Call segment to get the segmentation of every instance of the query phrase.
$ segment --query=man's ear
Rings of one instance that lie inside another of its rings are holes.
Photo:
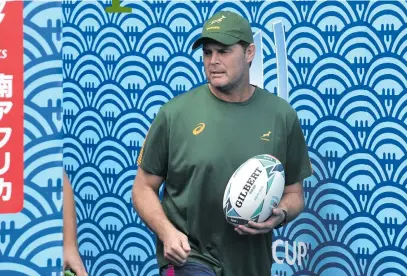
[[[255,54],[255,46],[252,42],[246,49],[246,59],[248,63],[251,63],[253,61]]]

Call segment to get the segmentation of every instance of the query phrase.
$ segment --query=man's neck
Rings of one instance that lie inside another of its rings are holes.
[[[248,100],[253,94],[255,89],[256,88],[248,83],[247,84],[247,85],[237,87],[230,91],[224,92],[217,89],[210,84],[208,84],[211,92],[212,93],[217,97],[222,100],[229,102],[244,102]]]

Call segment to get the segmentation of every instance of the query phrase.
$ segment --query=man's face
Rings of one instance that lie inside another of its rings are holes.
[[[212,42],[208,42],[203,45],[203,58],[206,77],[211,85],[223,92],[227,92],[238,85],[242,80],[244,73],[245,66],[248,66],[244,49],[240,44],[236,44],[229,46]]]

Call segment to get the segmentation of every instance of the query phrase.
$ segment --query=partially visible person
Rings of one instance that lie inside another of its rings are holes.
[[[71,184],[65,170],[63,172],[64,177],[63,190],[63,255],[64,261],[63,268],[70,268],[75,272],[77,276],[88,276],[78,250],[77,235],[77,231],[76,212],[75,205],[74,196]]]

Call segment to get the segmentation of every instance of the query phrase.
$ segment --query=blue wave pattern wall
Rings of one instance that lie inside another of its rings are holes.
[[[275,238],[288,242],[287,252],[292,260],[296,253],[294,241],[306,242],[308,250],[302,265],[275,264],[272,275],[407,275],[407,161],[406,157],[407,117],[407,2],[388,1],[316,2],[309,1],[237,2],[209,1],[185,2],[149,1],[123,1],[121,6],[132,7],[132,14],[107,14],[104,9],[111,3],[64,1],[63,5],[64,15],[63,71],[64,75],[64,130],[66,134],[64,153],[66,168],[73,184],[77,202],[80,251],[91,275],[158,275],[154,252],[155,238],[133,210],[131,203],[131,189],[136,171],[136,159],[147,131],[160,106],[175,96],[205,82],[201,52],[191,52],[192,41],[200,34],[202,24],[209,16],[221,9],[233,10],[245,15],[252,24],[254,31],[263,30],[264,87],[273,93],[277,93],[277,75],[272,21],[281,20],[284,25],[287,46],[289,79],[289,101],[298,112],[309,149],[315,175],[305,181],[306,210],[299,218],[284,228],[274,231]],[[285,251],[279,248],[276,255],[284,259]]]
[[[24,1],[24,8],[24,109],[24,180],[24,208],[20,213],[0,216],[0,275],[14,276],[21,275],[39,276],[50,275],[61,275],[62,267],[62,160],[62,58],[61,54],[62,42],[62,11],[60,2]]]

